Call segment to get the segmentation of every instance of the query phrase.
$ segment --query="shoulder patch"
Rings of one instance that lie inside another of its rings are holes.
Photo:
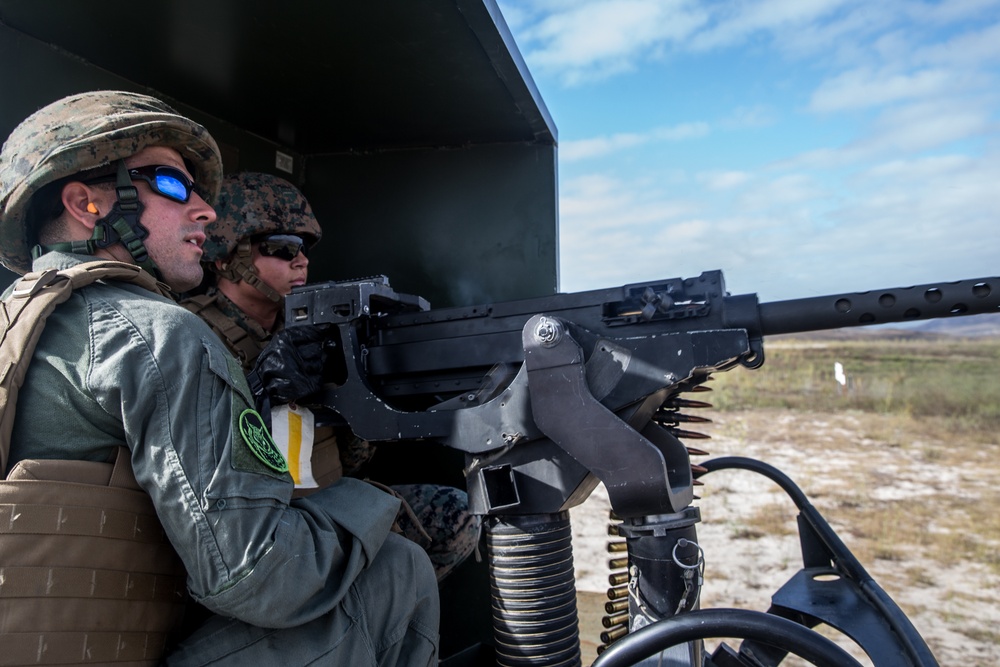
[[[239,428],[244,440],[253,454],[268,467],[280,473],[289,472],[288,464],[281,452],[277,447],[260,414],[255,410],[247,408],[239,416]]]

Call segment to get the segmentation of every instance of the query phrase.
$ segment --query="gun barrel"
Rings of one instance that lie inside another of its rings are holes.
[[[1000,312],[1000,276],[854,293],[796,299],[759,304],[761,334],[766,335],[801,332],[978,314]]]

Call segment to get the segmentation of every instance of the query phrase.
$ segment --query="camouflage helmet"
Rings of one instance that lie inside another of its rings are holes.
[[[228,175],[224,178],[216,205],[217,219],[206,226],[205,232],[207,237],[203,247],[203,261],[225,260],[234,252],[239,241],[263,234],[294,234],[306,237],[309,248],[322,238],[322,230],[306,198],[294,185],[279,177],[267,173],[243,172]]]
[[[280,303],[282,296],[261,279],[253,262],[252,237],[264,234],[292,234],[304,237],[308,249],[321,239],[322,230],[303,194],[292,183],[271,174],[255,172],[243,172],[229,175],[224,179],[216,206],[217,219],[205,227],[206,240],[203,246],[203,259],[218,276],[233,282],[243,281],[254,287],[272,301]]]
[[[65,97],[35,112],[14,129],[0,151],[0,263],[21,275],[31,269],[30,245],[34,240],[35,231],[27,226],[36,222],[28,219],[29,206],[33,195],[46,185],[87,170],[110,165],[152,146],[165,146],[177,150],[190,164],[199,194],[210,204],[214,203],[222,179],[222,162],[217,144],[204,127],[180,115],[161,100],[137,93],[121,91],[95,91]]]

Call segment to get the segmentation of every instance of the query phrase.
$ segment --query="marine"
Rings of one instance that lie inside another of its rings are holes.
[[[294,288],[307,283],[310,251],[323,237],[322,229],[303,193],[287,180],[267,173],[243,172],[225,176],[216,206],[217,220],[207,225],[203,259],[210,284],[203,294],[194,295],[180,302],[205,320],[240,360],[245,371],[249,374],[274,335],[284,329],[284,297]],[[396,484],[389,489],[404,501],[395,526],[406,536],[427,549],[439,582],[475,550],[479,537],[480,519],[469,513],[466,492],[456,488],[424,483]],[[354,436],[348,429],[318,424],[313,437],[287,445],[285,440],[288,433],[300,434],[301,429],[278,428],[278,445],[286,452],[298,452],[304,460],[291,462],[298,472],[297,493],[305,495],[343,474],[359,477],[376,450],[371,444]],[[286,424],[289,418],[301,420],[303,416],[312,424],[317,417],[303,407],[274,406],[271,416],[272,424]]]
[[[35,112],[14,129],[0,151],[0,262],[33,284],[31,290],[8,289],[4,296],[5,314],[73,267],[133,266],[145,280],[104,279],[73,290],[46,319],[28,366],[14,409],[7,472],[33,461],[105,462],[124,450],[130,474],[154,506],[156,522],[182,563],[188,595],[209,613],[186,637],[170,641],[140,664],[199,665],[287,664],[430,665],[437,661],[439,609],[434,571],[423,549],[390,531],[400,506],[398,499],[356,479],[344,478],[304,498],[293,498],[294,485],[286,462],[257,413],[241,366],[209,327],[171,298],[201,283],[205,226],[217,220],[212,206],[223,179],[219,149],[207,130],[154,97],[123,91],[95,91],[62,98]],[[90,653],[86,637],[126,624],[127,618],[90,618],[75,612],[77,599],[67,596],[61,626],[37,641],[39,654],[58,650],[56,638],[82,637],[81,661]],[[28,555],[0,535],[0,567],[14,571]],[[13,645],[14,611],[0,606],[4,650]],[[53,555],[40,551],[36,568]]]

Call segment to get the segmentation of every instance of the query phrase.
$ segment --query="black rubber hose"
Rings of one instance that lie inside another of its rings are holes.
[[[656,622],[624,637],[610,647],[593,663],[592,667],[628,667],[673,646],[686,642],[719,637],[750,639],[782,649],[809,661],[818,667],[861,667],[860,663],[831,640],[804,626],[784,618],[756,611],[736,609],[709,609],[689,612]]]
[[[567,511],[555,514],[518,516],[489,517],[485,523],[490,566],[493,621],[498,665],[502,667],[579,667],[581,660],[571,539],[572,533]]]

